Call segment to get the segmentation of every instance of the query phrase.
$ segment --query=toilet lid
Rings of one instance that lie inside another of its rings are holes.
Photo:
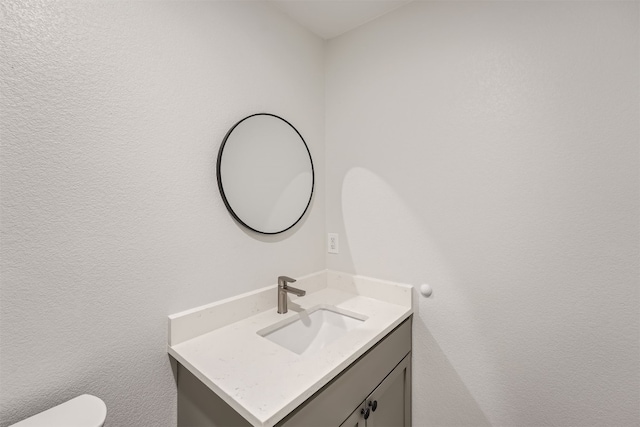
[[[12,425],[11,427],[99,427],[103,426],[106,416],[106,404],[99,398],[88,394],[84,394],[52,408]]]

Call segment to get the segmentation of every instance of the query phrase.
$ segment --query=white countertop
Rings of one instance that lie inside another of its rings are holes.
[[[254,426],[273,426],[317,391],[411,315],[411,286],[329,271],[323,271],[300,279],[293,286],[307,290],[307,296],[290,298],[288,314],[276,313],[277,293],[275,285],[251,293],[170,316],[169,354],[184,366]],[[319,305],[328,305],[367,316],[364,322],[335,341],[313,354],[300,355],[277,345],[256,332],[288,318],[297,318]],[[203,333],[192,337],[193,328]]]

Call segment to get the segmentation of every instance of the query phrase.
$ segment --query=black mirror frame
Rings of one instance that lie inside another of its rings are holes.
[[[245,227],[260,234],[271,235],[283,233],[298,224],[307,212],[312,201],[315,187],[315,171],[312,157],[310,151],[306,142],[298,130],[292,124],[282,117],[269,113],[256,113],[245,117],[233,125],[226,134],[220,146],[218,153],[216,167],[216,175],[219,190],[224,203],[231,216],[238,222]],[[267,232],[255,229],[244,222],[234,211],[230,205],[227,198],[222,184],[221,171],[221,164],[224,148],[230,135],[236,127],[249,118],[262,115],[263,116],[270,116],[281,120],[291,127],[299,136],[307,152],[311,166],[312,182],[310,195],[306,205],[300,217],[288,227],[276,232]]]

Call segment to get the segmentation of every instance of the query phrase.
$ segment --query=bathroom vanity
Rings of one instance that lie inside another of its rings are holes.
[[[173,315],[169,319],[169,353],[177,362],[178,406],[178,426],[411,426],[411,348],[412,294],[410,286],[325,270],[299,279],[296,285],[308,293],[303,297],[291,297],[287,314],[276,313],[277,290],[275,285],[233,298]]]

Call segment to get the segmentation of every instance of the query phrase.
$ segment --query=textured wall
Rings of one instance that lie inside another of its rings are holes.
[[[435,291],[431,299],[420,299],[414,326],[414,425],[591,426],[636,426],[640,420],[639,192],[640,87],[639,2],[416,2],[328,43],[326,103],[327,231],[341,233],[341,254],[328,256],[328,267],[407,283],[430,283]]]
[[[104,399],[108,407],[108,426],[175,426],[175,385],[166,351],[167,315],[274,283],[278,274],[301,275],[324,268],[324,200],[323,43],[266,3],[249,2],[65,2],[3,1],[0,6],[1,139],[1,200],[0,425],[5,426],[86,391]],[[244,115],[265,110],[289,119],[305,137],[316,163],[317,185],[314,201],[305,221],[283,237],[259,240],[235,225],[218,194],[215,173],[216,152],[228,128]]]

